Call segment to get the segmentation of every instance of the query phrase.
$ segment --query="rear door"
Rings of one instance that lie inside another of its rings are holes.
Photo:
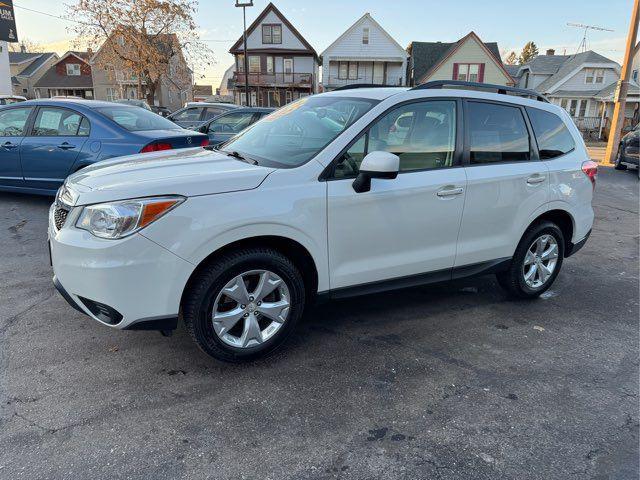
[[[33,107],[17,107],[0,110],[0,184],[7,186],[25,186],[20,159],[20,151],[22,142],[28,126],[30,116],[33,111]]]
[[[56,190],[69,174],[90,132],[90,126],[88,120],[77,111],[67,108],[43,106],[38,108],[33,125],[28,135],[24,139],[21,146],[21,157],[23,173],[27,187]]]
[[[467,100],[465,104],[465,166],[467,181],[466,198],[458,244],[456,266],[463,266],[507,258],[512,256],[523,232],[523,225],[549,199],[549,174],[546,164],[539,159],[525,109],[517,105],[485,101]]]

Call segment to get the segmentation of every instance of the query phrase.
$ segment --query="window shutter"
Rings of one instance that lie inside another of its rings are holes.
[[[452,80],[457,80],[458,78],[458,71],[459,65],[458,63],[454,63],[453,66],[453,76]]]
[[[483,83],[484,81],[484,75],[485,65],[486,64],[482,63],[479,65],[478,82]]]

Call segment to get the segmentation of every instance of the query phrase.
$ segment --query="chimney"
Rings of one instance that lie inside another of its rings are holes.
[[[553,49],[547,49],[546,51],[546,55],[551,56],[553,56],[555,54],[555,50]]]

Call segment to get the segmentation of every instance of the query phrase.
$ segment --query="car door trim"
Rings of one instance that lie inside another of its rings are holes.
[[[502,272],[509,268],[512,256],[488,261],[417,274],[372,282],[334,289],[318,293],[318,300],[323,301],[347,298],[418,286],[444,282]]]

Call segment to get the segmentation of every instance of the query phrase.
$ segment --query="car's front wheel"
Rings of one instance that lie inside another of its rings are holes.
[[[305,302],[305,291],[302,276],[297,268],[288,258],[277,251],[265,248],[247,248],[228,253],[203,268],[190,283],[183,302],[183,316],[187,330],[200,348],[208,354],[220,360],[232,362],[250,361],[268,354],[283,343],[302,315]]]
[[[516,250],[510,266],[508,270],[497,275],[498,281],[503,288],[511,295],[521,298],[533,298],[539,296],[551,286],[559,273],[564,257],[564,237],[562,232],[556,224],[546,221],[533,224],[523,236]]]

